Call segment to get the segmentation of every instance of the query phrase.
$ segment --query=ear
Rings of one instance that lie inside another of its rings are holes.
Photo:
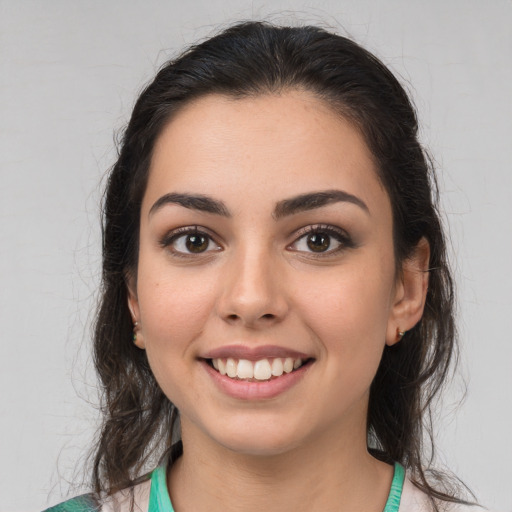
[[[393,307],[388,322],[386,337],[386,344],[390,346],[399,341],[402,336],[398,333],[403,333],[413,328],[419,321],[423,314],[428,287],[430,252],[430,245],[426,239],[422,238],[417,245],[410,257],[405,260],[402,266],[401,273],[397,279]]]
[[[127,277],[126,279],[128,308],[131,314],[132,322],[134,326],[134,338],[133,342],[138,348],[143,349],[145,348],[145,344],[142,330],[141,326],[139,302],[137,297],[135,280],[131,277]]]

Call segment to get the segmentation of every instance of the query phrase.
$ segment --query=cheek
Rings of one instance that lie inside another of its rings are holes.
[[[138,297],[144,337],[149,357],[152,352],[179,352],[183,354],[198,335],[202,332],[210,314],[215,295],[211,285],[200,273],[189,272],[178,269],[170,269],[169,265],[146,262],[142,257],[139,263],[138,285]]]
[[[391,265],[386,262],[382,265],[376,258],[367,264],[349,266],[320,274],[304,281],[302,286],[296,286],[295,298],[296,306],[308,328],[318,340],[322,349],[326,352],[331,360],[335,359],[337,363],[349,361],[355,365],[373,360],[372,365],[378,364],[384,347],[387,325],[391,309],[391,296],[393,284]]]
[[[315,339],[320,351],[319,363],[321,363],[323,377],[328,384],[324,389],[325,396],[332,398],[324,401],[329,413],[334,421],[340,411],[344,411],[361,402],[368,393],[380,363],[384,347],[387,322],[387,297],[380,286],[370,286],[364,281],[338,279],[333,285],[333,279],[325,285],[323,293],[319,292],[305,299],[297,306],[303,312],[301,316],[308,330]]]
[[[327,275],[321,282],[314,280],[309,287],[305,286],[309,291],[299,291],[294,294],[299,307],[310,322],[324,327],[329,331],[333,333],[338,330],[342,332],[352,331],[360,336],[366,333],[382,331],[387,321],[390,311],[390,302],[391,284],[383,281],[381,275],[377,274],[370,276],[366,274],[359,275],[352,273],[349,277]]]
[[[203,335],[211,311],[212,295],[211,290],[204,286],[204,280],[184,279],[178,273],[173,274],[158,272],[158,267],[152,266],[148,272],[141,268],[138,292],[139,303],[145,347],[149,363],[156,380],[168,398],[180,408],[187,401],[183,398],[189,393],[196,392],[193,384],[194,374],[191,370],[197,354],[195,341]],[[199,395],[193,399],[200,400]]]

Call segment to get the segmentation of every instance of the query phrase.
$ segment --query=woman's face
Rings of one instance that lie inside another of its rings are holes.
[[[136,284],[131,285],[130,306],[140,325],[137,344],[145,349],[152,369],[161,388],[180,411],[184,437],[197,436],[242,453],[273,454],[284,452],[312,439],[344,433],[366,438],[365,423],[369,390],[386,342],[394,343],[399,323],[398,311],[404,287],[396,282],[390,201],[377,176],[373,159],[361,135],[351,124],[332,113],[320,100],[302,91],[245,99],[235,99],[214,95],[204,97],[185,107],[164,129],[155,147],[141,213],[139,262]]]

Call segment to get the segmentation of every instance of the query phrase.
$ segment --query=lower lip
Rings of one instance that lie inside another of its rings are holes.
[[[225,394],[237,399],[246,400],[261,400],[274,398],[288,390],[300,381],[305,375],[312,363],[311,360],[296,370],[289,373],[285,373],[281,376],[267,381],[249,381],[233,379],[227,376],[222,375],[203,360],[202,362],[203,366],[219,389]]]

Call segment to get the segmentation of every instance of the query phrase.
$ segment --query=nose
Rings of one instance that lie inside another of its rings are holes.
[[[254,250],[246,249],[233,257],[226,265],[221,284],[222,290],[218,300],[218,313],[223,320],[231,324],[238,324],[253,329],[257,329],[280,323],[287,315],[289,308],[286,292],[286,278],[276,258],[264,250]]]

